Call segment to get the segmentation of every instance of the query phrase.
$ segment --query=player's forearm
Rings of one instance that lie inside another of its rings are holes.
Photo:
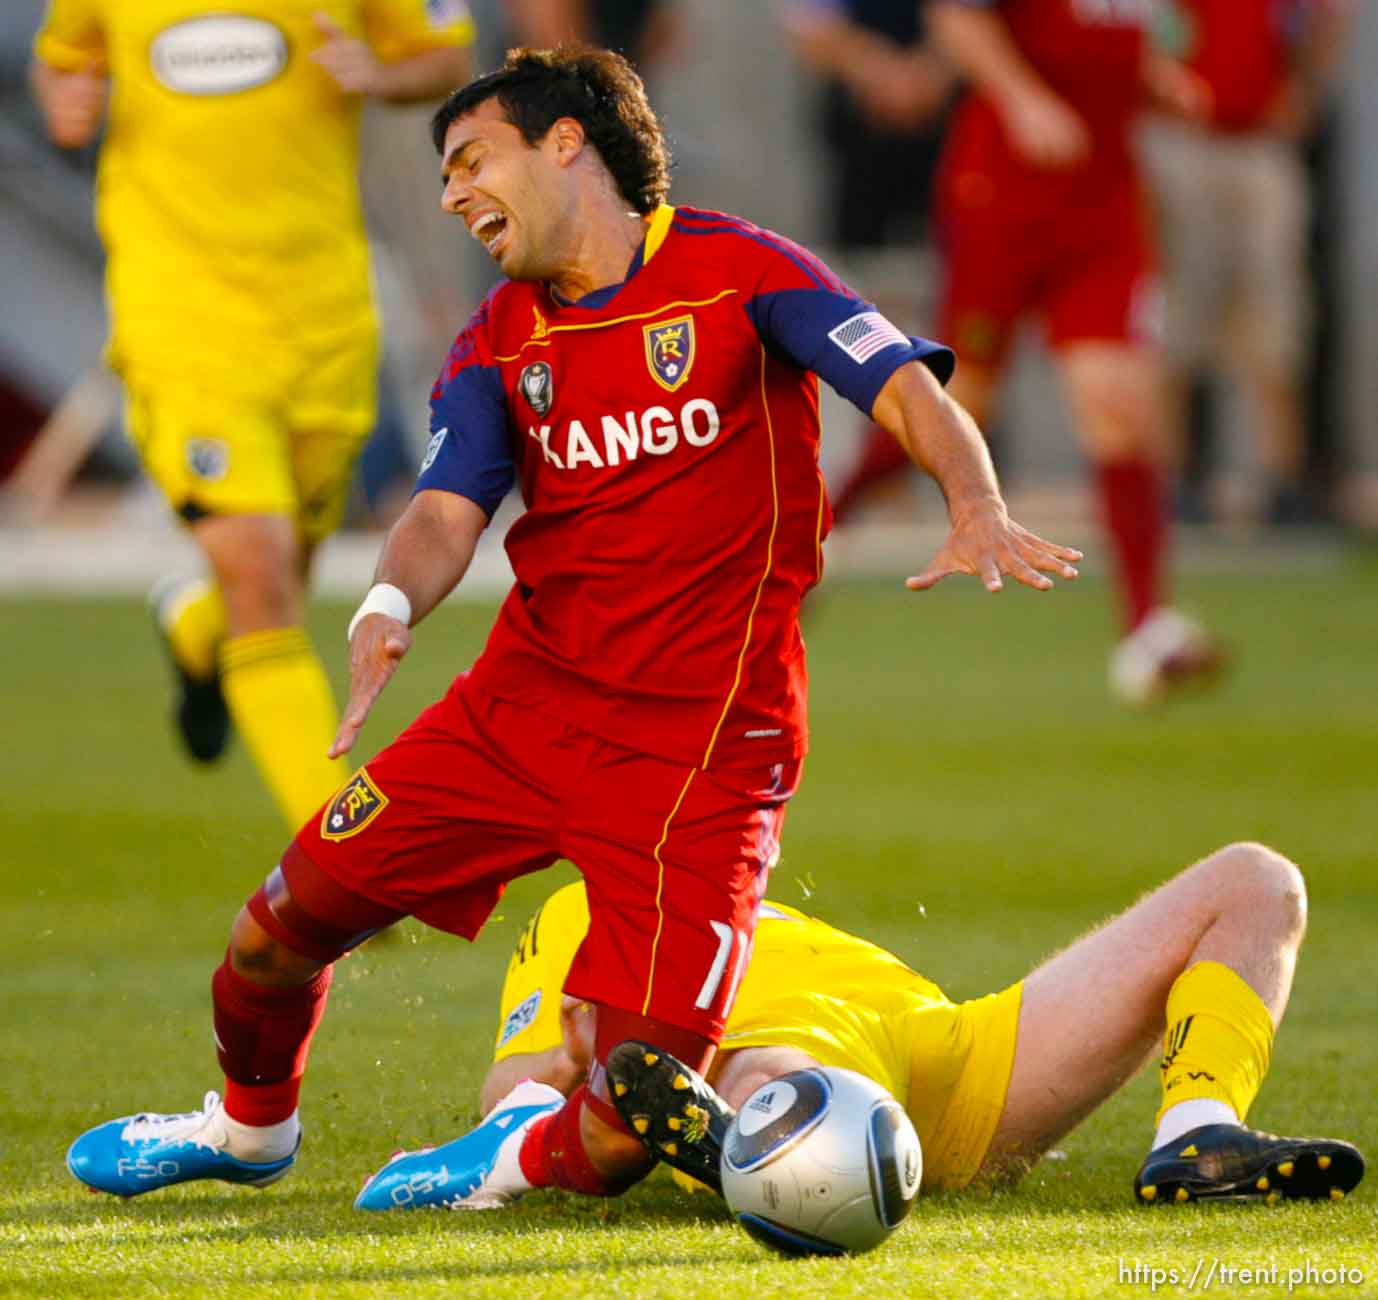
[[[939,0],[928,8],[927,21],[934,41],[959,73],[981,94],[1000,105],[1027,96],[1046,96],[1053,93],[1018,48],[1005,22],[995,13],[965,5],[958,0]]]
[[[372,92],[375,97],[391,103],[401,104],[440,99],[472,78],[474,60],[468,47],[444,47],[430,50],[403,60],[379,64],[377,88]]]
[[[388,535],[375,572],[374,583],[387,583],[400,589],[410,601],[412,626],[421,621],[461,580],[469,566],[487,518],[480,507],[466,498],[452,493],[432,490],[418,493]]]
[[[995,471],[983,436],[969,413],[946,393],[928,368],[918,362],[910,362],[896,370],[882,389],[872,409],[873,418],[899,441],[911,459],[937,482],[943,493],[954,522],[976,511],[988,509],[1005,510]]]
[[[101,73],[89,71],[66,72],[52,67],[40,59],[33,59],[30,68],[30,87],[35,100],[43,113],[50,138],[61,148],[80,148],[92,142],[100,132],[108,81]]]
[[[893,42],[850,21],[830,9],[814,13],[805,8],[798,16],[786,10],[782,20],[796,55],[817,73],[846,82],[854,76],[861,75],[858,70],[870,66],[877,56],[892,54],[897,48]]]
[[[1322,100],[1328,90],[1343,57],[1352,20],[1352,10],[1347,0],[1332,0],[1331,4],[1316,6],[1293,53],[1292,68],[1314,100]]]

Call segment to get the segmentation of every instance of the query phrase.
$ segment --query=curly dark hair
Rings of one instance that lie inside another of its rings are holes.
[[[670,154],[661,123],[648,100],[642,80],[625,57],[613,51],[579,42],[548,49],[517,48],[508,51],[505,65],[452,93],[432,117],[431,132],[437,152],[443,152],[445,135],[453,122],[495,96],[528,145],[536,145],[560,117],[578,120],[625,198],[643,216],[665,201],[669,190]]]

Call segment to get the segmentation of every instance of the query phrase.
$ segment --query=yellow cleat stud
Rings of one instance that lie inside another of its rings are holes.
[[[683,1127],[683,1122],[677,1117],[669,1117],[667,1120],[667,1127],[673,1131],[678,1131]]]
[[[673,1156],[678,1154],[678,1146],[676,1142],[672,1141],[661,1144],[661,1148],[664,1153]]]
[[[638,1117],[633,1119],[633,1126],[637,1133],[643,1135],[649,1130],[649,1119],[645,1117]]]
[[[1320,1170],[1325,1170],[1329,1168],[1332,1162],[1331,1157],[1326,1155],[1318,1156],[1317,1165]]]
[[[1279,1176],[1285,1178],[1290,1178],[1294,1171],[1294,1162],[1289,1160],[1281,1163],[1277,1166],[1276,1172]]]
[[[681,1091],[687,1089],[691,1086],[688,1077],[683,1074],[677,1074],[674,1079],[672,1085],[675,1090]]]
[[[649,1067],[655,1065],[659,1059],[658,1053],[646,1052],[643,1057],[644,1064]]]
[[[1256,1186],[1257,1190],[1267,1192],[1270,1186],[1269,1180],[1266,1176],[1261,1176],[1256,1182]]]
[[[1344,1199],[1345,1193],[1343,1189],[1336,1187],[1332,1187],[1329,1194],[1332,1201],[1338,1201]]]
[[[1282,1193],[1275,1190],[1268,1194],[1266,1198],[1266,1204],[1270,1206],[1276,1205],[1282,1198]]]
[[[1186,1188],[1179,1187],[1175,1194],[1175,1200],[1179,1203],[1184,1203],[1190,1199],[1190,1195]]]
[[[621,1082],[614,1082],[614,1091],[616,1096],[621,1097],[626,1095],[628,1091],[628,1086]]]
[[[1157,1189],[1156,1185],[1147,1185],[1140,1188],[1140,1195],[1141,1199],[1147,1202],[1151,1202],[1155,1200],[1157,1196]]]

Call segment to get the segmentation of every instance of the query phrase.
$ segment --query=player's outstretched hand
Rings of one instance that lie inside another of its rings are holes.
[[[1031,588],[1044,591],[1054,586],[1047,573],[1074,580],[1078,572],[1074,565],[1084,557],[1082,551],[1044,540],[1010,519],[1002,507],[976,512],[954,521],[951,532],[925,572],[907,579],[906,586],[913,591],[927,591],[952,574],[968,574],[978,577],[991,593],[1001,591],[1005,574]]]
[[[349,36],[325,13],[318,11],[313,16],[317,28],[323,36],[323,43],[309,56],[326,70],[346,94],[368,96],[378,92],[381,79],[381,64],[365,42]]]
[[[350,696],[336,736],[328,752],[330,758],[338,757],[350,751],[374,704],[412,644],[412,635],[405,623],[384,614],[372,613],[360,620],[350,641]]]

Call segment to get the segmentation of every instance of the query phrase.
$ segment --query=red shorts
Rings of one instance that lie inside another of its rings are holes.
[[[361,770],[300,832],[283,864],[290,883],[292,855],[299,853],[344,888],[385,907],[471,939],[479,932],[509,880],[568,858],[585,876],[591,924],[564,987],[573,996],[657,1019],[718,1041],[744,966],[770,867],[776,857],[785,804],[797,785],[801,762],[705,770],[621,748],[548,715],[495,698],[460,676],[446,694]]]
[[[1046,202],[1023,209],[1015,196],[997,193],[983,175],[954,167],[940,187],[939,214],[945,278],[938,336],[954,348],[960,360],[993,367],[1001,364],[1019,320],[1028,315],[1038,316],[1050,348],[1091,341],[1156,344],[1161,338],[1161,296],[1138,187],[1130,182],[1095,194],[1091,200],[1050,208]]]

